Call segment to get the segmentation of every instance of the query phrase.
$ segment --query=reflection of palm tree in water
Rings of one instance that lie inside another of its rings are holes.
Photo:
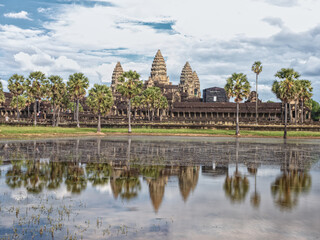
[[[249,173],[254,175],[254,180],[255,184],[254,188],[254,192],[251,196],[250,201],[253,207],[254,207],[258,208],[260,204],[261,198],[260,194],[257,191],[256,185],[257,179],[258,164],[257,161],[257,147],[256,147],[254,163],[250,164],[247,168],[247,169]]]
[[[87,179],[91,182],[93,186],[101,185],[105,185],[108,184],[110,175],[111,173],[111,166],[107,163],[88,163],[86,166]]]
[[[285,149],[285,161],[284,166],[282,170],[282,175],[276,178],[275,182],[272,183],[271,188],[271,192],[274,199],[275,203],[280,209],[285,210],[289,210],[294,208],[298,204],[298,200],[300,193],[307,193],[311,190],[312,181],[311,177],[306,169],[299,169],[300,164],[299,163],[299,159],[304,160],[300,155],[304,153],[294,152],[290,151],[289,158],[289,162],[287,162],[287,157],[288,153]]]
[[[86,189],[87,183],[87,177],[86,179],[84,168],[78,163],[68,163],[67,169],[67,173],[65,181],[66,187],[67,185],[67,190],[71,192],[72,193],[81,193],[81,191]]]
[[[19,161],[12,161],[12,164],[11,169],[8,170],[6,174],[6,183],[9,187],[13,189],[18,188],[22,186],[22,174],[23,176],[22,167],[23,161],[21,160],[17,160]]]
[[[228,172],[227,173],[223,188],[227,197],[231,200],[232,204],[234,202],[242,202],[245,198],[248,192],[249,188],[249,182],[246,176],[242,176],[240,172],[238,170],[238,162],[239,146],[239,142],[237,137],[236,142],[236,170],[234,174],[234,176],[229,177]]]
[[[138,193],[141,189],[141,184],[139,179],[138,176],[131,175],[131,173],[129,172],[124,172],[117,178],[111,178],[111,186],[113,193],[114,197],[117,199],[120,194],[121,199],[124,199],[129,200],[138,196]]]

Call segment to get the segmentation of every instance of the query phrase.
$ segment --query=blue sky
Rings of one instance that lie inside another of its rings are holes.
[[[314,0],[197,0],[164,0],[160,1],[150,0],[78,0],[41,0],[0,0],[0,78],[5,88],[9,77],[15,73],[25,74],[26,78],[31,71],[40,70],[48,75],[57,74],[67,80],[69,74],[80,71],[87,75],[91,84],[103,82],[110,84],[113,69],[117,61],[121,62],[125,70],[137,70],[145,81],[149,77],[152,61],[156,51],[160,48],[166,60],[169,77],[173,84],[178,84],[182,68],[187,60],[198,74],[202,89],[215,86],[223,87],[228,76],[235,72],[242,72],[247,74],[253,88],[255,88],[255,77],[251,70],[252,62],[259,60],[263,63],[263,71],[260,76],[259,91],[263,100],[276,100],[270,89],[276,72],[283,67],[291,67],[301,73],[303,79],[312,80],[316,100],[320,102],[320,14],[320,1]]]

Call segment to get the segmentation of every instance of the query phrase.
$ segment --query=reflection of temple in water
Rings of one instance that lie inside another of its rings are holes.
[[[165,191],[165,187],[168,181],[168,176],[160,176],[159,178],[155,179],[146,179],[147,183],[148,183],[149,189],[150,198],[152,202],[153,207],[156,213],[158,211],[163,199]]]
[[[79,194],[87,188],[88,181],[95,187],[109,184],[114,198],[128,201],[138,196],[141,189],[142,179],[148,184],[150,198],[155,212],[158,212],[164,197],[166,185],[170,177],[177,177],[179,189],[184,201],[187,201],[189,194],[196,189],[198,181],[200,167],[188,166],[150,166],[136,165],[132,166],[115,164],[111,165],[107,163],[93,163],[83,164],[68,162],[45,162],[29,160],[22,160],[18,161],[13,161],[10,167],[6,173],[6,182],[9,187],[14,189],[24,186],[29,193],[40,193],[45,189],[52,190],[56,190],[64,183],[68,192],[75,194]]]
[[[311,177],[306,173],[313,163],[319,159],[320,150],[316,144],[305,144],[301,152],[299,144],[256,143],[236,142],[232,140],[212,142],[206,140],[193,142],[178,140],[180,141],[163,140],[145,141],[140,138],[118,139],[98,138],[94,139],[71,139],[36,141],[23,141],[0,143],[0,155],[4,164],[12,164],[6,175],[6,183],[13,188],[26,186],[28,191],[36,193],[46,189],[56,189],[64,183],[70,193],[81,193],[87,186],[88,181],[94,186],[109,184],[115,199],[122,199],[129,200],[138,196],[143,180],[148,185],[150,198],[155,211],[159,210],[165,195],[165,189],[171,176],[178,179],[178,187],[183,200],[186,201],[197,186],[201,167],[193,167],[201,164],[202,175],[215,177],[228,174],[228,166],[235,163],[247,166],[248,173],[256,176],[259,167],[264,164],[280,166],[283,174],[276,179],[272,185],[272,191],[275,202],[278,206],[290,205],[294,206],[298,195],[307,192],[311,185]],[[247,180],[237,174],[233,176],[227,176],[224,188],[229,199],[244,199],[248,191]],[[258,206],[260,201],[257,189],[251,199],[253,205]],[[215,167],[211,166],[214,161]]]
[[[179,180],[179,188],[184,201],[186,202],[191,191],[193,192],[195,189],[198,182],[199,175],[199,171],[200,167],[192,167],[188,166],[190,167],[181,167],[180,170],[178,178]]]

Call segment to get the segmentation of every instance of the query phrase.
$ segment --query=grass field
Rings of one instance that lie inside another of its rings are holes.
[[[0,138],[17,138],[48,137],[71,136],[75,136],[96,135],[96,128],[82,128],[44,127],[40,126],[36,127],[16,127],[10,126],[0,125]],[[131,133],[135,134],[166,135],[188,135],[192,136],[203,135],[228,136],[235,136],[235,130],[222,130],[200,129],[160,129],[138,128],[133,128]],[[241,136],[246,137],[282,137],[284,132],[280,131],[248,131],[239,129]],[[316,138],[320,138],[320,132],[302,131],[288,131],[288,137],[302,138],[309,137]],[[108,135],[113,134],[125,134],[129,131],[125,128],[102,128],[102,134]]]

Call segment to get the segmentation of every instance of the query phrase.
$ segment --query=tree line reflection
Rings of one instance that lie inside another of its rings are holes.
[[[3,163],[10,165],[5,174],[6,184],[12,189],[24,187],[30,193],[38,194],[45,189],[50,190],[57,190],[64,184],[68,192],[75,194],[79,194],[86,189],[89,182],[93,187],[110,185],[113,197],[129,201],[137,197],[141,191],[143,182],[147,183],[151,202],[156,212],[158,211],[164,198],[166,185],[171,177],[177,179],[180,193],[183,201],[187,201],[190,195],[196,189],[201,171],[203,176],[224,177],[222,188],[226,197],[233,204],[238,204],[245,201],[250,191],[249,175],[254,176],[254,186],[251,191],[250,202],[254,208],[259,208],[261,201],[261,195],[257,186],[257,174],[261,164],[261,148],[255,146],[255,151],[251,151],[250,158],[244,160],[244,149],[237,139],[233,145],[233,151],[224,154],[224,158],[220,156],[214,158],[215,166],[202,165],[201,170],[199,165],[188,165],[167,164],[165,155],[161,157],[163,151],[147,150],[148,153],[153,152],[158,153],[146,164],[145,159],[139,159],[132,149],[131,140],[121,149],[126,149],[123,157],[118,161],[110,160],[101,149],[101,139],[98,139],[96,145],[97,154],[85,156],[85,152],[80,151],[80,141],[76,140],[66,145],[72,146],[73,150],[66,153],[65,146],[57,144],[45,144],[34,141],[32,145],[24,143],[15,145],[16,151],[10,151],[10,146],[3,145],[0,151],[3,151],[2,159]],[[275,153],[282,160],[273,160],[281,163],[281,174],[271,184],[270,188],[274,203],[280,210],[290,210],[298,205],[299,196],[306,194],[310,191],[312,183],[311,176],[308,172],[313,162],[318,160],[318,155],[313,155],[308,151],[302,151],[284,144],[281,150]],[[56,150],[48,156],[44,155],[46,148]],[[247,171],[241,172],[238,167],[239,163],[246,166]],[[235,164],[235,170],[232,174],[229,169],[230,164]],[[114,154],[120,154],[119,149],[115,149]],[[81,161],[86,157],[87,161]]]
[[[45,189],[52,190],[60,189],[61,185],[65,185],[68,192],[75,194],[79,194],[86,189],[89,181],[94,187],[99,186],[110,185],[114,199],[130,200],[137,197],[141,189],[141,179],[148,184],[150,197],[155,211],[158,211],[163,199],[166,185],[169,178],[174,176],[178,178],[179,190],[184,201],[187,201],[189,195],[197,186],[200,170],[200,166],[151,166],[133,165],[129,167],[115,164],[103,163],[86,163],[88,164],[61,162],[54,162],[27,160],[20,160],[16,161],[12,161],[5,175],[7,185],[12,189],[24,187],[30,193],[36,194],[41,192]]]

